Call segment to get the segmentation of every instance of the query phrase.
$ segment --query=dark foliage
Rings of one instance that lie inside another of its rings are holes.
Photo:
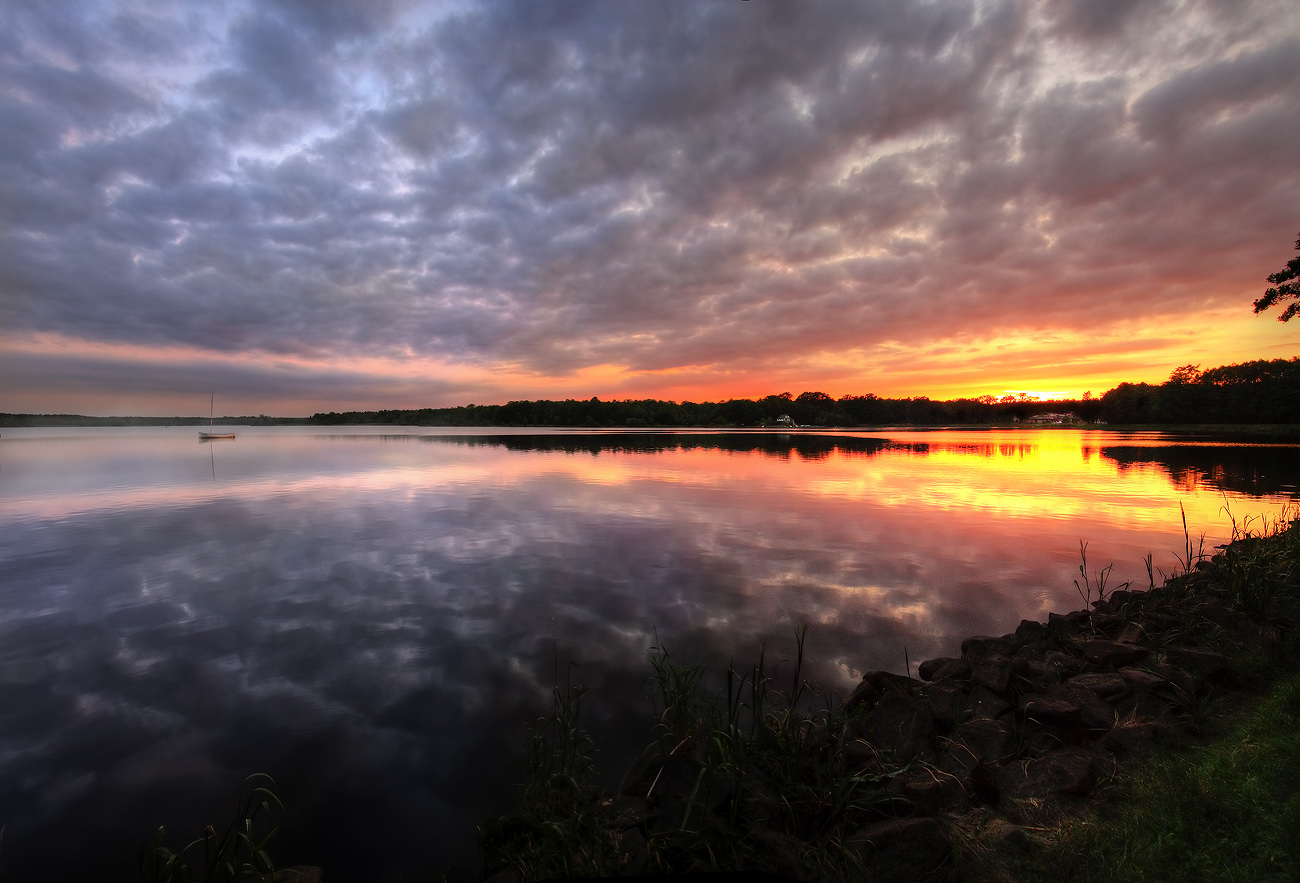
[[[1294,299],[1278,317],[1279,321],[1287,322],[1300,312],[1300,256],[1291,259],[1284,269],[1267,277],[1268,281],[1276,286],[1267,289],[1263,296],[1254,302],[1254,311],[1257,315],[1282,300]],[[1296,250],[1300,252],[1300,236],[1296,242]]]
[[[885,399],[872,395],[847,395],[836,400],[821,392],[804,392],[796,397],[787,392],[754,400],[744,399],[701,403],[652,400],[614,400],[514,401],[504,405],[470,405],[452,408],[331,413],[317,413],[309,422],[328,425],[365,424],[439,426],[556,426],[602,428],[690,427],[777,427],[781,416],[802,427],[919,425],[923,426],[1008,424],[1041,413],[1070,412],[1086,423],[1100,418],[1101,400],[1067,401],[1039,401],[1025,397],[962,399],[936,402],[928,398]]]
[[[1106,393],[1101,399],[1103,418],[1110,423],[1209,424],[1275,424],[1300,423],[1300,358],[1269,360],[1259,360],[1200,371],[1197,365],[1182,366],[1174,371],[1169,380],[1159,386],[1125,383]]]

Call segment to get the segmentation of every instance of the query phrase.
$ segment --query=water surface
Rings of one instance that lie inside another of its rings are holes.
[[[290,813],[274,854],[284,863],[321,863],[334,881],[415,878],[444,867],[452,880],[474,878],[476,822],[509,809],[526,723],[545,709],[558,664],[593,689],[587,711],[610,771],[619,771],[647,738],[647,650],[657,637],[684,663],[752,660],[766,640],[769,660],[790,654],[793,628],[807,622],[813,676],[840,696],[869,668],[904,671],[905,661],[952,653],[968,634],[1010,632],[1021,619],[1076,608],[1081,540],[1092,572],[1113,562],[1110,583],[1147,584],[1144,555],[1168,573],[1185,546],[1179,505],[1209,550],[1228,535],[1229,517],[1276,516],[1300,485],[1297,447],[1178,442],[1164,437],[1075,430],[813,434],[502,432],[288,427],[240,429],[236,441],[199,444],[194,429],[5,429],[0,451],[0,869],[7,879],[133,879],[137,848],[165,820],[177,838],[227,818],[240,779],[254,770],[275,775]]]

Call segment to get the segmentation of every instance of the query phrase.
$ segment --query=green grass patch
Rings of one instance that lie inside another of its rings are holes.
[[[1123,769],[1103,790],[1100,799],[1079,815],[1060,821],[1040,853],[1019,858],[1002,849],[1003,866],[989,877],[1025,881],[1085,881],[1089,883],[1149,881],[1203,881],[1252,883],[1300,879],[1300,738],[1300,676],[1290,676],[1242,713],[1225,716],[1208,745],[1167,748],[1151,761]]]

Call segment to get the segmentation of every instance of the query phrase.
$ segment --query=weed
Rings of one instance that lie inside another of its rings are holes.
[[[1205,533],[1200,531],[1198,544],[1194,546],[1188,528],[1184,507],[1180,501],[1180,512],[1184,534],[1184,554],[1180,556],[1177,552],[1173,553],[1183,569],[1183,575],[1189,575],[1198,563],[1207,557],[1204,551]]]
[[[206,827],[201,836],[175,852],[165,844],[166,827],[160,826],[153,840],[142,848],[140,859],[140,878],[147,883],[242,883],[269,880],[275,869],[266,851],[266,846],[277,831],[272,817],[284,809],[274,790],[275,782],[268,774],[252,774],[241,786],[237,801],[235,818],[219,838],[213,826]]]
[[[1085,609],[1091,609],[1107,599],[1107,583],[1113,567],[1113,563],[1093,572],[1090,578],[1087,566],[1087,542],[1080,541],[1081,562],[1078,568],[1083,582],[1073,580],[1076,588],[1085,605]],[[1111,591],[1126,589],[1132,584],[1125,582]],[[1096,598],[1092,597],[1095,591]]]
[[[787,857],[824,879],[852,878],[856,860],[847,838],[865,823],[894,814],[901,803],[883,788],[888,776],[902,770],[862,759],[861,743],[854,737],[853,712],[844,710],[804,678],[807,626],[795,630],[795,652],[786,679],[782,664],[772,668],[765,644],[751,666],[728,665],[717,693],[707,690],[705,668],[679,665],[657,636],[649,654],[655,734],[652,748],[660,759],[682,758],[669,775],[667,762],[657,770],[641,798],[658,807],[658,821],[644,828],[647,867],[663,872],[742,870],[769,860],[774,837],[790,852]],[[516,867],[527,877],[621,873],[618,838],[601,815],[602,800],[585,776],[594,747],[576,724],[582,692],[568,686],[556,690],[552,713],[533,727],[528,777],[520,816],[490,822],[480,835],[486,868]]]
[[[553,686],[551,711],[528,727],[525,779],[522,789],[521,812],[518,817],[491,819],[479,831],[480,850],[486,863],[498,868],[516,867],[526,879],[543,879],[548,877],[618,873],[618,850],[614,835],[602,826],[598,811],[598,774],[594,739],[581,727],[581,706],[588,689],[572,682],[573,663],[567,667],[564,685]]]

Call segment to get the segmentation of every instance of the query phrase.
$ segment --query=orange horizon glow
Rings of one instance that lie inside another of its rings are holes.
[[[0,412],[100,416],[199,416],[210,392],[217,395],[219,412],[229,415],[307,416],[319,412],[504,404],[511,400],[578,399],[716,402],[818,390],[835,399],[848,395],[944,400],[1026,394],[1043,401],[1079,400],[1089,391],[1095,399],[1124,382],[1161,384],[1178,365],[1198,364],[1205,368],[1262,359],[1289,358],[1300,352],[1300,326],[1273,322],[1234,310],[1213,310],[1164,325],[1156,339],[1135,325],[1113,327],[1105,337],[1060,329],[1039,329],[983,340],[942,340],[915,346],[896,345],[835,354],[825,353],[773,365],[689,366],[668,370],[640,370],[618,365],[597,365],[549,377],[516,365],[474,365],[420,355],[331,357],[253,353],[219,353],[177,346],[161,347],[84,341],[52,334],[0,341],[0,352],[8,359],[75,356],[161,378],[186,370],[212,371],[214,379],[164,391],[140,383],[97,392],[84,386],[0,390]],[[317,394],[275,393],[276,382],[321,376]],[[243,388],[227,388],[216,378],[224,371],[248,374]]]

